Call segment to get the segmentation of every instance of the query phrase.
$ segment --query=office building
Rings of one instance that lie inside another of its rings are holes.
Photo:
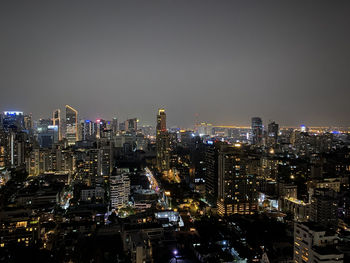
[[[24,129],[27,131],[31,133],[33,128],[33,123],[32,116],[30,113],[29,115],[25,115],[24,118]]]
[[[23,112],[19,111],[4,111],[2,115],[2,125],[5,130],[11,129],[15,129],[19,131],[23,129],[24,129],[24,117]]]
[[[60,109],[56,109],[53,113],[52,121],[52,125],[57,126],[58,132],[58,140],[61,141],[63,137],[62,130],[61,113]]]
[[[66,124],[66,138],[68,142],[68,145],[75,145],[75,143],[78,139],[78,112],[72,107],[68,105],[66,105],[66,121],[65,126]]]
[[[267,139],[267,141],[266,142],[268,147],[272,147],[278,142],[279,126],[278,124],[273,121],[268,124]]]
[[[117,118],[113,118],[112,123],[112,132],[114,137],[119,130],[118,118],[117,120]]]
[[[125,130],[131,132],[136,132],[137,130],[137,122],[138,122],[137,118],[132,118],[134,119],[129,119],[125,121]]]
[[[201,136],[206,135],[210,135],[208,136],[212,135],[213,128],[212,124],[203,122],[204,123],[200,123],[197,127],[197,134]]]
[[[90,140],[94,140],[96,137],[96,123],[92,122],[94,121],[86,120],[81,120],[79,126],[79,140],[83,141]]]
[[[57,125],[52,125],[52,120],[50,119],[41,119],[36,123],[35,132],[38,142],[41,148],[51,148],[53,144],[58,142],[59,138],[59,129]]]
[[[279,125],[273,121],[274,122],[270,122],[268,125],[268,136],[271,137],[277,138],[279,133]]]
[[[253,117],[252,120],[251,128],[252,130],[252,144],[255,145],[259,145],[262,143],[263,131],[263,126],[262,121],[260,117]]]
[[[97,119],[96,122],[96,138],[99,139],[105,137],[103,136],[104,134],[104,130],[108,129],[107,128],[107,122],[103,119]]]

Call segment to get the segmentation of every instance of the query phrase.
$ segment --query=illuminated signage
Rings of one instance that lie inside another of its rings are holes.
[[[15,115],[16,116],[23,115],[23,112],[19,111],[6,111],[5,110],[4,115],[9,115],[14,116]]]

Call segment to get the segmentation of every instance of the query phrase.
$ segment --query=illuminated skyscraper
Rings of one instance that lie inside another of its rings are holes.
[[[162,131],[166,131],[166,116],[165,111],[164,109],[160,109],[158,110],[157,121],[157,125],[156,130],[157,128],[157,134]]]
[[[251,214],[257,211],[258,198],[257,191],[257,182],[254,174],[248,174],[250,163],[250,158],[247,151],[239,145],[234,146],[226,144],[219,145],[217,169],[218,181],[217,180],[218,191],[218,198],[217,203],[218,209],[218,213],[222,215],[241,214]]]
[[[166,116],[165,111],[164,109],[160,109],[158,110],[157,121],[156,139],[157,161],[157,166],[158,170],[162,172],[167,171],[170,169],[170,145],[169,134],[167,130],[166,129]]]
[[[3,127],[5,130],[12,129],[16,128],[18,130],[22,130],[24,127],[24,117],[23,112],[19,111],[4,111],[2,117],[2,123]]]
[[[129,200],[130,192],[130,179],[128,173],[122,169],[115,169],[112,174],[109,178],[110,188],[110,194],[111,206],[112,210],[121,208],[127,204]]]
[[[53,121],[53,126],[57,126],[58,132],[58,139],[59,141],[62,140],[62,136],[61,127],[62,123],[61,122],[61,116],[60,109],[56,109],[53,113],[52,123]]]
[[[78,113],[75,109],[68,105],[66,105],[66,138],[68,142],[68,145],[74,145],[78,138]]]
[[[102,119],[97,119],[96,122],[96,138],[99,139],[103,137],[103,132],[106,128],[106,121]]]
[[[24,129],[31,132],[33,127],[32,115],[30,113],[29,115],[25,115],[24,118]]]
[[[268,136],[271,137],[277,138],[278,137],[279,129],[279,125],[273,121],[274,122],[270,122],[268,125]]]
[[[266,142],[267,146],[272,147],[270,146],[274,146],[277,143],[279,131],[279,125],[273,121],[268,124],[267,140]]]
[[[137,118],[132,118],[134,119],[129,119],[125,121],[125,129],[128,131],[132,132],[136,132],[137,130]]]
[[[36,122],[35,134],[39,143],[40,147],[45,148],[52,148],[53,144],[58,142],[58,126],[54,125],[52,125],[52,120],[50,119],[40,119],[40,120]]]
[[[79,130],[79,140],[83,140],[82,141],[94,139],[96,136],[96,123],[93,122],[89,120],[82,120],[80,121]]]
[[[115,136],[119,129],[118,124],[118,120],[117,118],[113,118],[112,123],[112,130],[113,136]]]
[[[251,127],[252,131],[252,144],[256,145],[257,144],[261,144],[262,142],[263,130],[263,126],[262,121],[260,117],[253,117],[252,119],[252,123]]]
[[[206,199],[212,206],[216,206],[217,204],[218,190],[218,171],[217,173],[218,167],[217,169],[218,163],[218,147],[213,145],[208,144],[206,149],[205,152],[205,168],[206,166],[205,175],[205,183]]]

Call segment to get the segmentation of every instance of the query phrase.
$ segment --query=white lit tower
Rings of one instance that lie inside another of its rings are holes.
[[[66,112],[66,138],[68,142],[68,145],[74,145],[75,143],[78,139],[78,111],[76,110],[72,107],[68,105],[65,106]]]

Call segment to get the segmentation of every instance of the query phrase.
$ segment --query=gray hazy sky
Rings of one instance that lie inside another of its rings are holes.
[[[198,119],[216,124],[249,124],[252,116],[261,116],[265,122],[272,119],[283,125],[298,125],[302,123],[313,125],[350,125],[350,1],[193,1],[189,0],[159,1],[10,1],[0,1],[0,110],[17,109],[32,113],[36,118],[48,116],[53,109],[69,104],[78,110],[82,118],[111,118],[116,115],[121,119],[137,117],[144,123],[154,124],[157,107],[166,107],[169,125],[192,125],[195,120],[195,113],[199,114]]]

